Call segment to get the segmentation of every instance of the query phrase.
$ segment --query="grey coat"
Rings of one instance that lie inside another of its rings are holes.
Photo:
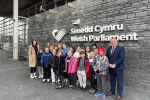
[[[107,75],[107,71],[109,66],[109,62],[107,56],[103,55],[101,57],[98,53],[98,55],[96,55],[93,61],[93,68],[95,72],[98,70],[99,70],[99,73],[97,74]]]

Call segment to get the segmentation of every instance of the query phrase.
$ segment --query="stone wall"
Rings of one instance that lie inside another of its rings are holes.
[[[57,44],[57,41],[53,38],[52,33],[53,29],[59,29],[57,30],[63,29],[67,30],[68,34],[59,42],[74,46],[80,45],[81,47],[89,45],[91,46],[94,42],[93,41],[87,42],[70,42],[70,38],[71,34],[69,34],[71,28],[72,28],[76,27],[72,25],[72,22],[77,19],[81,19],[81,27],[85,25],[94,26],[98,24],[98,25],[119,24],[124,24],[124,29],[121,31],[117,31],[105,32],[103,33],[109,35],[116,34],[114,35],[128,34],[136,32],[138,35],[138,40],[136,41],[118,41],[118,44],[124,46],[126,50],[126,54],[125,59],[126,70],[124,72],[124,85],[126,86],[133,87],[145,90],[146,91],[150,91],[150,56],[149,58],[150,52],[150,0],[106,0],[104,2],[86,7],[84,7],[60,14],[49,17],[51,18],[46,18],[39,21],[29,23],[29,30],[28,37],[29,41],[29,45],[34,38],[40,45],[40,47],[44,48],[47,42],[53,43]],[[110,46],[110,42],[96,42],[98,46],[104,46],[106,51],[106,48]],[[89,33],[85,35],[87,35],[92,34],[90,33]],[[91,33],[93,34],[97,34],[98,33]]]

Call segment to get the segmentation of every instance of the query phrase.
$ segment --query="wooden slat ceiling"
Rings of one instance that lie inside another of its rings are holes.
[[[2,17],[11,16],[13,13],[13,0],[0,0],[0,17]],[[19,11],[21,11],[36,4],[37,3],[41,2],[43,0],[18,0],[19,2]],[[52,1],[54,0],[50,0],[48,1]]]

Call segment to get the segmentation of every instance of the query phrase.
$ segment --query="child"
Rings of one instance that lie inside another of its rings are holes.
[[[90,58],[90,52],[91,50],[89,46],[87,46],[86,49],[87,58]]]
[[[55,44],[54,49],[57,50],[58,48],[57,44],[56,46]]]
[[[49,63],[51,71],[52,80],[52,84],[56,83],[55,82],[55,74],[53,70],[54,66],[54,60],[56,56],[56,51],[57,50],[53,49],[52,54],[49,59]]]
[[[95,55],[99,54],[98,53],[98,49],[96,47],[94,50]]]
[[[95,73],[96,71],[97,78],[98,92],[94,95],[97,96],[101,96],[102,99],[105,99],[105,95],[106,81],[107,70],[109,66],[109,62],[107,57],[105,56],[104,52],[104,48],[103,47],[99,47],[98,49],[98,53],[100,53],[96,56],[95,57],[93,61],[93,66]]]
[[[73,56],[74,56],[74,57],[77,63],[77,58],[81,57],[80,56],[81,47],[79,45],[76,49],[76,51]],[[79,82],[78,78],[77,76],[77,81],[76,85],[78,88]]]
[[[76,51],[73,56],[74,56],[74,57],[77,62],[77,58],[81,57],[80,56],[81,47],[79,45],[76,49]]]
[[[81,51],[80,54],[80,58],[77,58],[77,63],[76,67],[78,78],[80,83],[80,87],[83,92],[85,91],[86,87],[86,77],[89,77],[89,68],[90,64],[89,66],[89,61],[87,57],[85,57],[85,52]]]
[[[50,46],[49,51],[49,53],[52,53],[53,47],[54,46]]]
[[[54,68],[53,69],[56,76],[56,89],[61,88],[64,86],[64,81],[63,74],[65,70],[65,62],[62,51],[60,49],[57,54],[57,56],[55,56],[54,63]],[[61,80],[61,84],[62,85],[58,86],[58,78],[62,79]]]
[[[90,59],[89,57],[90,67],[89,72],[90,76],[89,79],[90,77],[90,82],[91,88],[89,92],[91,93],[95,93],[96,89],[95,91],[95,72],[92,65],[93,63],[94,58],[95,54],[93,51],[91,52],[90,53]]]
[[[68,49],[66,44],[63,44],[63,56],[67,57],[66,56],[67,51],[68,53],[69,48],[68,46]]]
[[[74,48],[73,47],[69,47],[69,51],[70,49],[74,55]]]
[[[95,42],[93,45],[93,50],[97,48],[97,46]]]
[[[67,53],[68,56],[66,57],[65,62],[65,71],[68,75],[69,81],[69,86],[67,90],[75,91],[74,90],[74,75],[76,67],[76,63],[75,58],[71,55],[73,55],[73,53],[70,49]]]
[[[54,50],[55,44],[52,43],[51,45]]]
[[[43,67],[44,71],[44,78],[42,82],[44,82],[42,83],[46,82],[46,79],[48,84],[50,81],[50,73],[49,62],[49,58],[51,55],[51,53],[49,53],[49,49],[47,46],[45,49],[45,53],[42,54],[41,61],[41,66]]]
[[[41,57],[43,53],[43,52],[42,48],[41,48],[37,56],[38,61],[37,66],[39,66],[39,78],[43,78],[43,67],[41,67]]]
[[[60,43],[58,43],[58,47],[57,52],[60,50],[62,50],[62,44]]]

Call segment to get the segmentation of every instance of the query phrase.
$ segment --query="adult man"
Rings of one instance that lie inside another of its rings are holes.
[[[111,40],[110,41],[111,45],[108,49],[107,47],[107,51],[106,55],[108,58],[110,64],[109,65],[110,69],[109,67],[110,80],[111,86],[110,92],[106,95],[108,96],[115,95],[116,77],[117,79],[117,90],[118,96],[114,99],[117,100],[121,100],[123,91],[123,71],[125,68],[124,61],[125,53],[125,49],[124,47],[117,44],[117,39],[115,38],[111,38]]]

